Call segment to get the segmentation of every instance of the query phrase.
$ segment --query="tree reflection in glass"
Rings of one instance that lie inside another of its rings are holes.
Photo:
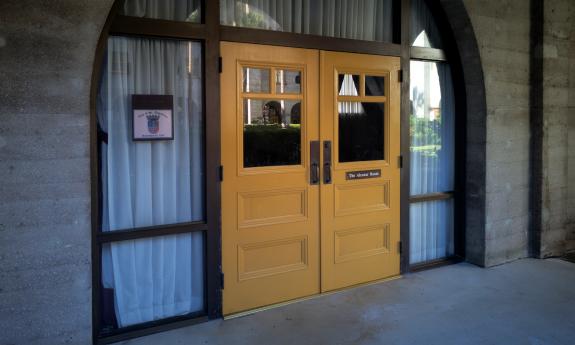
[[[244,99],[244,128],[243,132],[244,154],[244,167],[278,166],[287,165],[299,165],[301,161],[301,104],[299,100],[278,100]]]

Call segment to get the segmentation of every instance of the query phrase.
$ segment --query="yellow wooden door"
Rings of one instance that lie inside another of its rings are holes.
[[[223,175],[222,190],[222,260],[225,283],[223,294],[223,311],[224,315],[320,293],[319,260],[319,184],[312,184],[319,176],[316,161],[311,172],[310,143],[318,140],[318,105],[319,51],[225,42],[221,44],[223,68],[221,76],[221,134]]]
[[[398,80],[400,58],[321,51],[320,137],[323,157],[321,195],[321,281],[322,292],[394,276],[399,274],[400,179],[399,161],[400,149],[400,85]]]

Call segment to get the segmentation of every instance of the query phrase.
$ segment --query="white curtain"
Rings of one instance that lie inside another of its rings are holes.
[[[434,17],[426,3],[426,0],[411,0],[411,16],[410,27],[411,41],[412,45],[416,46],[429,47],[441,49],[442,47],[441,35]],[[424,38],[420,36],[424,34]]]
[[[453,200],[446,200],[415,203],[411,204],[410,209],[410,264],[414,264],[447,257],[454,255],[453,221],[454,223],[453,204]]]
[[[201,0],[125,0],[121,13],[128,16],[151,18],[177,21],[200,22],[201,18],[200,8]]]
[[[410,195],[417,195],[452,191],[454,187],[454,134],[455,108],[450,68],[448,64],[431,62],[411,61],[411,68],[411,131],[411,182]]]
[[[363,40],[392,42],[393,16],[392,0],[220,0],[220,20],[223,25],[237,26],[270,30]]]
[[[454,161],[455,109],[452,80],[449,65],[442,63],[411,61],[411,154],[410,195],[418,195],[454,191]],[[410,242],[411,264],[440,258],[453,254],[453,202],[423,202],[411,204],[410,217]]]
[[[103,217],[102,231],[110,231],[201,220],[203,216],[203,159],[202,86],[201,45],[193,42],[119,37],[111,37],[108,42],[107,60],[103,70],[98,106]],[[103,286],[114,289],[116,319],[120,327],[192,312],[203,309],[203,234],[194,233],[118,242],[103,247]],[[174,95],[174,141],[132,142],[131,98],[132,94],[149,94]]]

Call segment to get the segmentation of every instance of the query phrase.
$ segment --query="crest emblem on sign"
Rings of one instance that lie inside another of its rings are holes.
[[[160,114],[156,113],[150,113],[146,115],[147,120],[147,124],[148,130],[151,134],[155,134],[159,132],[160,126]]]

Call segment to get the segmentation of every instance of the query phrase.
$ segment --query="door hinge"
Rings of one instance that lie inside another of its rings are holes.
[[[222,272],[220,272],[220,289],[223,290],[224,288],[224,273]]]
[[[398,158],[398,165],[400,169],[403,168],[403,155],[400,155]]]
[[[221,164],[219,167],[219,178],[220,182],[222,182],[224,177],[223,172],[223,167]]]
[[[403,81],[403,74],[404,76],[403,70],[399,69],[401,70],[398,70],[398,82],[402,83]]]
[[[402,254],[402,241],[399,241],[398,244],[398,250],[399,254]]]
[[[218,67],[219,73],[222,73],[223,69],[223,61],[221,55],[218,59]]]

